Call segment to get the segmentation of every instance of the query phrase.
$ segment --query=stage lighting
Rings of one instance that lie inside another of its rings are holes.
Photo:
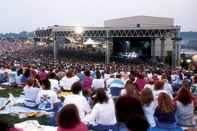
[[[84,30],[83,29],[83,28],[79,26],[80,27],[76,27],[75,32],[77,34],[82,34]]]
[[[186,61],[187,63],[191,63],[192,60],[191,59],[187,59]]]

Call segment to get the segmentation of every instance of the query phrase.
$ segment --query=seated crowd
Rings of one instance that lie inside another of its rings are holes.
[[[0,69],[0,82],[4,83],[7,82],[11,85],[16,85],[23,88],[24,102],[25,107],[33,108],[50,112],[54,112],[50,119],[50,125],[57,126],[57,131],[85,131],[89,130],[102,131],[161,131],[181,131],[185,128],[196,129],[196,124],[194,111],[196,107],[197,79],[197,75],[188,75],[188,72],[185,72],[180,69],[173,70],[155,69],[151,66],[144,66],[132,65],[126,67],[122,66],[112,65],[108,67],[96,65],[85,65],[68,65],[63,69],[52,69],[38,68],[34,66],[13,67],[12,70],[9,66],[5,66]]]

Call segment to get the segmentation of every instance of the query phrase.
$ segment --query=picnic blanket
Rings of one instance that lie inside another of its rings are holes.
[[[37,120],[28,120],[20,123],[15,124],[16,129],[17,128],[20,128],[24,130],[25,131],[56,131],[57,129],[57,127],[48,126],[42,125],[41,126]]]
[[[9,100],[9,98],[0,98],[0,108],[4,106],[5,106],[5,108],[1,110],[0,109],[0,114],[15,114],[19,115],[20,118],[31,117],[36,116],[34,117],[38,117],[44,115],[51,115],[52,113],[53,112],[48,112],[37,109],[33,109],[31,108],[25,107],[19,103],[23,103],[24,99],[23,97],[15,97],[14,100],[15,98],[14,102],[10,103],[7,106],[6,104]]]

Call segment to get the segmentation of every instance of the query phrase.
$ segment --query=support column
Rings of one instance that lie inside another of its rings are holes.
[[[173,44],[172,53],[172,68],[175,68],[177,64],[177,61],[176,63],[177,59],[177,53],[176,49],[177,51],[176,42],[177,42],[176,38],[171,39],[173,40]]]
[[[106,44],[105,57],[105,64],[110,64],[110,53],[109,40],[109,32],[110,31],[106,30],[106,43],[104,44]]]
[[[177,66],[180,66],[180,58],[181,60],[180,51],[181,47],[180,46],[181,38],[178,38],[176,44],[177,42],[176,46],[177,44],[177,50],[176,55],[177,53],[176,57],[177,55],[177,64],[176,62]]]
[[[165,53],[164,55],[165,51],[165,38],[164,37],[160,39],[161,41],[161,60],[164,64],[165,60]]]
[[[156,55],[154,54],[156,54],[155,50],[156,52],[155,47],[155,38],[152,38],[151,41],[151,56],[153,60],[156,60]]]
[[[53,35],[53,51],[54,63],[54,65],[57,59],[57,49],[56,36],[54,32]]]

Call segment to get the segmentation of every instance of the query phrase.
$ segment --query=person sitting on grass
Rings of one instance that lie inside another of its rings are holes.
[[[117,126],[118,129],[116,130],[125,131],[148,131],[149,125],[148,120],[147,122],[146,117],[145,115],[140,101],[136,98],[129,96],[122,96],[118,98],[115,104],[116,112]]]
[[[176,108],[177,110],[176,106],[174,106],[172,101],[169,95],[165,93],[160,93],[158,99],[158,106],[156,108],[154,116],[155,116],[156,120],[156,128],[163,129],[176,130],[174,131],[179,130],[181,130],[180,127],[177,126],[176,121],[175,115],[176,113]]]
[[[191,93],[189,89],[190,88],[184,88],[182,87],[175,98],[176,102],[177,109],[176,116],[177,124],[181,126],[187,126],[185,127],[190,126],[188,127],[192,126],[195,126],[196,122],[195,124],[194,115],[194,107],[193,98]]]
[[[115,112],[114,101],[107,96],[104,88],[101,88],[97,89],[95,98],[96,100],[96,104],[94,105],[92,110],[90,114],[86,115],[85,120],[86,123],[88,124],[89,128],[90,129],[98,131],[108,131],[115,128],[116,120]]]
[[[47,80],[43,80],[42,83],[42,91],[41,89],[37,96],[36,102],[38,105],[38,109],[44,110],[47,111],[51,111],[53,110],[55,105],[60,102],[60,101],[57,96],[56,92],[52,90],[50,90],[50,82],[47,78]]]
[[[35,87],[33,87],[34,83],[34,80],[33,79],[29,79],[27,82],[27,83],[23,90],[24,96],[25,97],[24,101],[24,105],[28,107],[35,107],[36,105],[36,98],[40,90],[39,88]]]
[[[145,115],[151,127],[155,127],[156,125],[155,121],[154,116],[156,106],[156,102],[155,104],[152,91],[150,88],[144,88],[141,93],[141,101]]]
[[[57,122],[58,128],[57,126],[57,131],[88,131],[88,129],[85,124],[81,122],[77,108],[74,104],[66,104],[68,105],[64,106],[58,114],[57,118]]]
[[[82,120],[86,117],[84,116],[89,113],[91,109],[90,110],[90,106],[87,100],[82,94],[82,86],[80,82],[77,82],[73,84],[71,88],[72,92],[72,95],[65,96],[64,103],[64,105],[71,104],[75,104],[78,109],[81,120]]]

